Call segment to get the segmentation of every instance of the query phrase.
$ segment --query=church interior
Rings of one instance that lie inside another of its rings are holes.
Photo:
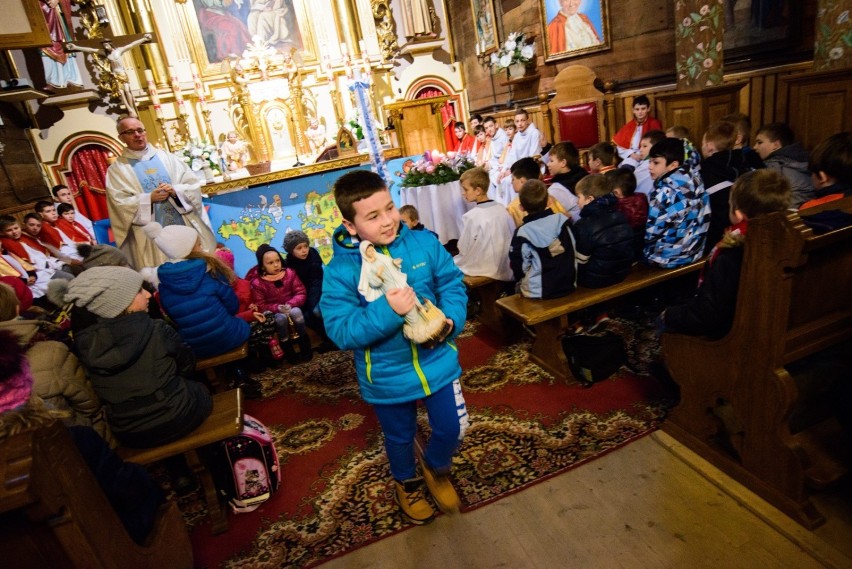
[[[417,203],[423,223],[444,242],[458,240],[466,207],[456,187],[451,197],[408,186],[405,179],[425,156],[450,158],[461,153],[457,125],[473,136],[475,117],[510,123],[520,108],[541,134],[541,148],[570,140],[588,167],[588,149],[611,140],[633,118],[636,97],[647,97],[651,113],[665,128],[683,126],[696,148],[712,124],[735,113],[751,121],[745,137],[753,146],[759,125],[786,123],[807,152],[836,133],[852,131],[852,5],[839,0],[9,0],[0,25],[0,214],[21,222],[58,184],[70,188],[76,212],[91,220],[96,242],[112,244],[128,230],[110,221],[108,169],[122,157],[135,128],[154,148],[178,157],[200,181],[203,215],[241,277],[261,259],[254,254],[264,242],[279,246],[291,231],[302,231],[327,265],[334,253],[333,235],[342,218],[331,191],[340,175],[359,169],[375,170],[385,181],[397,206]],[[277,551],[274,538],[258,546],[265,510],[232,514],[203,483],[211,527],[187,527],[174,500],[163,506],[144,546],[122,534],[106,546],[121,529],[116,515],[90,523],[86,510],[111,507],[95,486],[74,490],[73,480],[85,466],[55,426],[34,437],[0,435],[0,527],[0,550],[28,567],[81,566],[412,567],[440,564],[449,567],[852,567],[852,450],[836,422],[793,434],[788,421],[797,395],[784,366],[852,339],[852,239],[848,230],[802,240],[789,236],[803,227],[798,215],[782,229],[765,228],[764,239],[778,244],[757,269],[740,277],[766,287],[749,299],[753,328],[744,307],[724,344],[664,341],[672,374],[697,382],[709,354],[731,354],[742,369],[773,376],[764,405],[750,392],[747,412],[774,428],[759,443],[749,442],[752,419],[730,415],[728,401],[751,389],[734,382],[716,390],[682,386],[680,409],[669,410],[649,434],[604,452],[593,462],[543,477],[475,510],[440,517],[423,528],[377,534],[298,562]],[[464,280],[477,295],[478,326],[499,329],[500,349],[519,342],[531,352],[527,364],[561,383],[576,383],[559,344],[570,313],[659,284],[651,277],[571,306],[515,304],[488,281]],[[196,472],[204,471],[202,445],[223,440],[248,401],[218,398],[213,408],[226,430],[167,451],[119,455],[145,466],[182,452]],[[313,494],[330,479],[321,463],[299,474],[313,479],[291,487],[286,477],[278,491]],[[207,362],[206,376],[214,383],[231,362]],[[64,472],[54,487],[36,469]],[[745,439],[717,440],[719,425]],[[802,300],[810,297],[834,298],[818,308]],[[127,116],[141,124],[124,131]],[[679,279],[698,278],[690,267]],[[281,454],[282,472],[292,457]]]

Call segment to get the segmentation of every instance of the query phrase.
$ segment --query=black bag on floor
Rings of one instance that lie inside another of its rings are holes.
[[[570,369],[576,378],[585,386],[589,386],[596,382],[609,378],[627,361],[627,356],[624,341],[622,337],[610,331],[606,331],[598,335],[581,334],[567,335],[562,337],[561,341]]]

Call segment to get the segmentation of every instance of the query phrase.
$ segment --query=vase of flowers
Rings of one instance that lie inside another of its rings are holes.
[[[451,152],[443,153],[436,149],[430,152],[428,151],[416,162],[409,161],[403,166],[404,172],[397,173],[402,179],[402,187],[413,187],[444,184],[459,180],[462,173],[475,165],[468,155]]]
[[[534,61],[535,55],[535,46],[534,39],[521,32],[512,32],[498,51],[491,54],[491,65],[498,70],[507,69],[511,78],[522,77],[526,72],[527,66]]]
[[[222,174],[221,159],[217,148],[215,145],[205,142],[192,141],[175,154],[189,166],[189,168],[199,176],[204,176],[206,182],[209,183],[213,181],[213,176]]]

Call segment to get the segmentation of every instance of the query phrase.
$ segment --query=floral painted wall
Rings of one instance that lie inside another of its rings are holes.
[[[852,18],[850,18],[850,0],[820,0],[816,23],[814,53],[814,71],[848,68],[852,66]]]
[[[694,89],[721,84],[723,73],[723,58],[722,41],[724,30],[724,0],[678,0],[675,5],[676,37],[675,41],[676,57],[677,85],[678,90]]]

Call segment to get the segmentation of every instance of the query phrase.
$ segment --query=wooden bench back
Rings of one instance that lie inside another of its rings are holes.
[[[0,544],[0,555],[15,566],[116,568],[123,567],[177,567],[188,568],[192,566],[192,549],[183,519],[175,503],[170,502],[161,510],[146,544],[141,546],[132,541],[81,455],[64,425],[57,421],[46,427],[17,434],[0,443]]]

